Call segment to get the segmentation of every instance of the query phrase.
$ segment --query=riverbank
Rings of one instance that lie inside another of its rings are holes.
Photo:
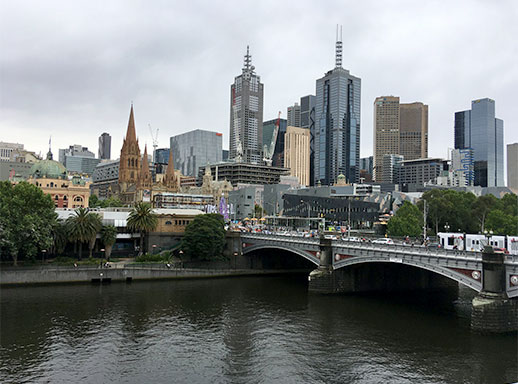
[[[14,268],[0,270],[0,286],[16,286],[46,284],[100,283],[121,282],[130,282],[134,280],[192,279],[246,276],[258,276],[304,272],[300,270],[271,270],[249,269],[228,269],[178,268],[170,268],[161,264],[156,266],[147,266],[129,265],[116,268],[81,267],[56,267]]]

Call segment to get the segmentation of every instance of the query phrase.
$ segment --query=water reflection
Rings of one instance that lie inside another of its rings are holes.
[[[1,289],[1,382],[183,382],[199,383],[212,382],[260,383],[265,382],[445,383],[456,382],[509,382],[518,380],[517,336],[480,336],[469,331],[469,292],[462,290],[460,298],[452,291],[384,296],[325,296],[308,294],[304,277],[284,277],[144,282],[103,286],[77,285]]]

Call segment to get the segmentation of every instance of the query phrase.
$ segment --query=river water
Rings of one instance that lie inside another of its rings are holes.
[[[0,382],[7,383],[500,383],[518,381],[518,341],[515,335],[485,336],[472,333],[469,328],[469,306],[472,294],[463,290],[458,298],[447,293],[420,292],[413,295],[371,296],[346,295],[328,296],[308,294],[306,277],[279,276],[199,280],[134,282],[130,284],[44,286],[5,288],[1,289],[1,347]]]

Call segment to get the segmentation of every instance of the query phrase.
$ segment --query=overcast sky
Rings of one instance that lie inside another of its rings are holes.
[[[213,130],[224,133],[223,148],[228,148],[230,105],[230,85],[241,72],[246,45],[250,45],[253,63],[264,84],[264,120],[273,119],[302,96],[315,93],[315,80],[334,67],[335,24],[343,24],[343,66],[362,81],[361,157],[373,154],[373,103],[376,96],[398,95],[403,103],[420,101],[429,105],[429,156],[447,157],[447,147],[453,147],[453,112],[470,108],[471,100],[486,97],[495,99],[497,116],[504,120],[504,144],[518,142],[518,110],[516,100],[518,85],[518,1],[263,1],[48,1],[0,0],[0,141],[23,143],[27,149],[46,153],[51,134],[53,152],[73,144],[82,144],[97,154],[97,138],[103,131],[112,135],[112,158],[118,157],[127,126],[130,104],[134,103],[136,126],[142,151],[145,143],[152,145],[148,124],[159,131],[159,147],[168,147],[170,136],[195,129]]]

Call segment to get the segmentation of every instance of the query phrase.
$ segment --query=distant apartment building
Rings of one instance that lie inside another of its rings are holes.
[[[11,156],[13,152],[14,151],[19,150],[23,150],[24,147],[23,144],[13,143],[4,142],[0,142],[0,161],[11,161]]]
[[[98,158],[102,160],[109,160],[111,156],[111,136],[107,133],[105,132],[100,135],[98,141]]]
[[[92,174],[92,183],[90,186],[90,191],[101,199],[105,199],[117,195],[119,191],[118,184],[120,161],[118,160],[104,160],[97,164]]]
[[[360,158],[360,179],[364,182],[371,182],[373,179],[373,156],[368,156],[370,157]]]
[[[508,144],[507,147],[507,186],[515,191],[515,193],[518,193],[518,142],[513,144]]]
[[[462,111],[455,113],[455,126],[454,130],[455,144],[455,149],[466,149],[470,148],[473,150],[474,172],[474,186],[489,187],[504,186],[504,154],[503,131],[503,120],[496,118],[495,113],[495,101],[488,98],[471,101],[471,110]]]
[[[289,106],[287,109],[287,124],[288,126],[297,127],[301,127],[301,106],[297,103],[296,102],[293,106]]]
[[[210,169],[213,180],[228,180],[234,188],[239,184],[252,184],[256,185],[273,184],[277,184],[281,181],[281,176],[285,176],[289,175],[289,170],[285,168],[255,164],[232,162],[224,163],[210,164]],[[199,169],[198,179],[201,180],[206,170]]]
[[[465,149],[453,149],[451,152],[451,158],[452,172],[461,172],[463,175],[461,182],[466,184],[461,186],[473,186],[474,178],[474,168],[473,151],[470,147]]]
[[[310,177],[310,129],[288,126],[285,136],[284,166],[290,170],[290,174],[297,177],[300,185],[309,186],[310,182],[309,175]]]
[[[85,174],[92,175],[97,165],[101,160],[96,158],[93,152],[89,151],[87,147],[83,147],[80,145],[76,144],[64,149],[59,149],[59,160],[66,168],[68,172]]]
[[[387,154],[394,154],[401,155],[407,160],[411,160],[425,158],[428,156],[428,106],[422,103],[417,102],[406,104],[400,103],[399,97],[391,96],[383,96],[375,99],[374,106],[374,179],[379,182],[383,176],[383,156]]]
[[[173,156],[174,167],[178,170],[185,176],[197,176],[200,168],[204,167],[208,164],[214,164],[222,161],[222,134],[217,132],[202,130],[199,129],[181,134],[170,138],[170,146]]]

